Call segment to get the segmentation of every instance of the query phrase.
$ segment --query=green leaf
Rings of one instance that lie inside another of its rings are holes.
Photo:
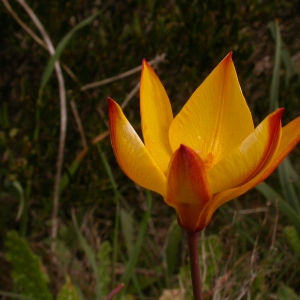
[[[72,284],[70,279],[69,276],[67,276],[65,285],[62,287],[58,294],[57,299],[58,300],[78,300],[80,299],[77,291],[76,287]]]
[[[272,34],[276,42],[275,59],[273,70],[271,86],[270,91],[270,96],[269,111],[273,111],[277,109],[278,108],[279,88],[280,71],[281,59],[281,37],[279,25],[277,20],[269,23],[269,27]]]
[[[179,253],[180,247],[182,241],[183,231],[182,229],[178,224],[176,219],[171,225],[166,241],[165,251],[164,255],[167,268],[167,274],[168,276],[172,276],[177,266],[177,269],[180,264],[180,257]]]
[[[300,211],[299,198],[295,189],[293,180],[291,178],[295,171],[291,169],[293,169],[290,162],[288,157],[279,165],[278,170],[281,186],[284,197],[294,209],[296,211],[300,214]]]
[[[112,248],[110,243],[108,241],[104,241],[101,245],[101,249],[100,250],[97,254],[98,264],[98,272],[100,280],[101,294],[106,296],[109,292],[109,285],[111,281],[111,263],[112,265],[111,258]]]
[[[101,279],[100,279],[98,267],[95,254],[93,250],[81,233],[79,228],[77,222],[75,214],[72,215],[74,225],[80,244],[84,251],[88,259],[94,273],[94,274],[96,281],[96,300],[100,300],[103,296],[101,292]]]
[[[289,245],[297,256],[300,257],[300,238],[297,231],[294,226],[288,226],[284,227],[284,234],[287,241]]]
[[[278,300],[297,300],[298,298],[298,297],[294,290],[291,288],[283,284],[281,284],[278,290],[277,294]]]
[[[131,214],[126,211],[125,209],[121,208],[120,209],[120,214],[121,228],[125,241],[128,257],[130,257],[132,253],[134,245],[134,220]]]
[[[41,266],[41,262],[38,256],[33,253],[28,244],[23,238],[19,237],[18,233],[14,231],[10,231],[7,235],[5,244],[7,249],[6,254],[7,258],[12,265],[12,275],[14,286],[15,291],[22,295],[34,298],[41,300],[49,300],[53,298],[49,291],[48,286],[48,282],[49,280],[47,274],[42,270]]]
[[[151,209],[152,199],[151,195],[149,191],[146,191],[148,207],[139,226],[139,230],[137,239],[136,239],[134,248],[127,264],[126,263],[125,271],[120,281],[122,283],[124,283],[125,287],[126,287],[130,280],[134,272],[134,269],[137,263],[138,259],[143,243],[148,225],[149,220],[151,213]],[[124,293],[118,294],[121,296],[117,298],[119,299],[124,295],[125,288],[124,287],[123,292]]]

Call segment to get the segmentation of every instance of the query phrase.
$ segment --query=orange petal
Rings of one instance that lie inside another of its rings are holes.
[[[281,119],[284,109],[279,109],[271,114],[262,122],[256,128],[240,145],[233,150],[214,167],[208,171],[208,181],[213,194],[232,188],[239,186],[248,181],[261,171],[265,167],[275,154],[278,147],[281,135]]]
[[[189,231],[196,231],[202,229],[202,224],[199,224],[203,210],[206,207],[212,196],[207,182],[207,178],[204,164],[200,157],[193,150],[188,147],[181,145],[177,151],[174,154],[170,162],[167,178],[167,187],[165,200],[167,204],[175,208],[177,212],[179,224],[185,229]]]
[[[194,93],[171,124],[169,135],[171,147],[174,152],[181,143],[186,145],[191,148],[198,151],[205,164],[208,169],[219,162],[227,153],[239,145],[254,129],[252,117],[241,90],[231,56],[230,52],[206,79]]]
[[[135,131],[124,115],[118,104],[109,98],[108,100],[109,108],[109,117],[111,141],[115,155],[119,165],[125,174],[136,183],[143,187],[164,195],[165,185],[165,177],[161,170],[156,163]]]
[[[276,153],[272,159],[264,169],[252,179],[250,181],[239,187],[227,190],[214,195],[213,199],[209,205],[207,209],[207,222],[208,224],[212,215],[220,206],[226,202],[235,198],[245,193],[266,179],[277,167],[292,150],[300,141],[300,116],[282,128],[282,134],[279,146]]]
[[[163,86],[159,79],[149,64],[143,59],[143,64],[140,88],[140,103],[142,127],[144,141],[147,148],[161,169],[166,174],[169,161],[171,157],[172,153],[169,141],[168,133],[170,125],[173,119],[172,111],[169,99]]]

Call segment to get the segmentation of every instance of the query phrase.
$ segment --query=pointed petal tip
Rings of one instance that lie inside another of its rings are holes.
[[[223,60],[223,61],[230,62],[232,61],[232,57],[233,53],[231,50],[225,57]]]
[[[116,109],[117,109],[118,105],[112,98],[108,97],[108,111],[111,112]]]
[[[197,155],[194,150],[189,147],[184,145],[185,144],[180,144],[179,149],[178,147],[178,152],[182,155],[193,155],[194,157],[195,153]]]
[[[282,116],[285,110],[285,108],[279,108],[270,114],[271,116],[270,120],[273,120],[274,121],[274,125],[276,125],[278,121],[279,123],[280,121]]]
[[[144,57],[142,60],[142,73],[144,69],[145,68],[150,67],[149,63],[148,62]]]

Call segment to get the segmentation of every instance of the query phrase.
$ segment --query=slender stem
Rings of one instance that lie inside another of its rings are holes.
[[[197,300],[203,300],[203,297],[201,283],[200,266],[199,264],[198,245],[198,240],[199,232],[187,232],[190,261],[190,265],[192,281],[194,299]]]

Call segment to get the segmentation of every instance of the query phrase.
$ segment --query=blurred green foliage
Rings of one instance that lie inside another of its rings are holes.
[[[101,275],[110,261],[109,250],[105,241],[118,246],[112,260],[117,280],[125,275],[130,284],[130,293],[158,298],[164,288],[178,287],[177,277],[180,266],[186,264],[186,251],[181,242],[181,233],[177,227],[168,229],[175,217],[173,210],[165,205],[160,197],[154,196],[151,217],[146,212],[146,198],[143,192],[125,177],[117,165],[112,153],[109,138],[101,139],[101,155],[92,140],[107,131],[107,96],[121,103],[139,81],[139,73],[92,89],[81,90],[82,86],[114,76],[141,65],[142,58],[150,60],[159,54],[166,53],[166,60],[155,67],[168,93],[176,113],[207,75],[229,51],[234,51],[234,60],[243,91],[250,107],[256,124],[268,114],[270,85],[272,79],[275,45],[268,28],[268,22],[278,18],[284,45],[295,63],[295,73],[285,67],[279,70],[279,105],[286,107],[284,122],[299,115],[299,50],[298,29],[300,25],[298,1],[259,1],[217,0],[207,1],[193,0],[141,1],[137,0],[115,1],[52,0],[47,2],[31,0],[27,2],[41,21],[56,47],[67,34],[73,33],[61,54],[68,104],[68,122],[59,211],[59,235],[57,243],[57,265],[48,259],[50,221],[52,209],[53,185],[58,149],[60,107],[56,77],[54,72],[38,100],[43,73],[50,58],[48,53],[23,30],[1,2],[0,7],[0,55],[1,59],[0,94],[0,252],[4,254],[4,239],[11,229],[17,230],[21,236],[39,245],[41,258],[48,268],[52,294],[63,298],[67,290],[77,295],[77,291],[69,281],[61,291],[61,286],[68,273],[76,285],[87,298],[94,298],[96,281],[93,268]],[[255,245],[255,237],[266,217],[272,226],[277,222],[274,216],[265,217],[261,214],[246,217],[233,225],[231,235],[225,230],[232,221],[231,207],[238,209],[265,205],[266,201],[256,192],[243,196],[244,201],[222,209],[213,221],[213,233],[219,233],[224,249],[217,253],[234,261],[249,255]],[[283,229],[279,226],[279,253],[269,252],[268,245],[261,243],[262,259],[256,266],[263,275],[256,276],[252,287],[257,293],[286,293],[286,288],[278,290],[281,281],[300,292],[296,263],[298,254],[286,251]],[[12,283],[15,279],[8,263],[0,257],[0,290],[13,291]],[[124,110],[128,118],[136,126],[140,125],[138,97],[136,93]],[[16,1],[9,3],[25,24],[38,33],[28,15]],[[86,150],[71,105],[71,100],[76,105],[88,146]],[[140,255],[139,268],[135,273],[127,263],[135,249]],[[9,253],[13,253],[13,238],[19,243],[25,243],[23,239],[9,233],[9,250],[6,256],[13,266],[14,260]],[[139,247],[134,248],[141,225],[144,231],[147,221],[150,228]],[[291,157],[295,171],[300,174],[299,147]],[[268,182],[277,193],[283,194],[276,174]],[[74,27],[96,13],[98,17],[75,32]],[[93,266],[79,236],[84,237],[86,248],[94,251],[89,255],[100,261]],[[115,285],[108,286],[108,276],[100,288],[104,297]],[[71,207],[76,212],[78,227],[72,222]],[[219,276],[210,271],[207,278]],[[235,279],[244,272],[232,273]],[[265,235],[271,239],[271,233],[265,229]],[[235,245],[236,251],[232,250],[229,240]],[[123,226],[120,231],[114,231],[119,225]],[[290,257],[288,264],[282,256]],[[113,177],[109,174],[107,170],[113,170]],[[281,216],[280,221],[289,222]]]
[[[26,241],[19,237],[18,233],[14,231],[10,231],[7,235],[6,244],[7,251],[6,252],[7,257],[13,267],[12,274],[14,285],[15,292],[17,292],[25,296],[33,297],[34,299],[49,300],[53,299],[49,291],[48,286],[49,280],[48,276],[46,272],[42,270],[42,266],[39,257],[35,255],[29,247]]]

